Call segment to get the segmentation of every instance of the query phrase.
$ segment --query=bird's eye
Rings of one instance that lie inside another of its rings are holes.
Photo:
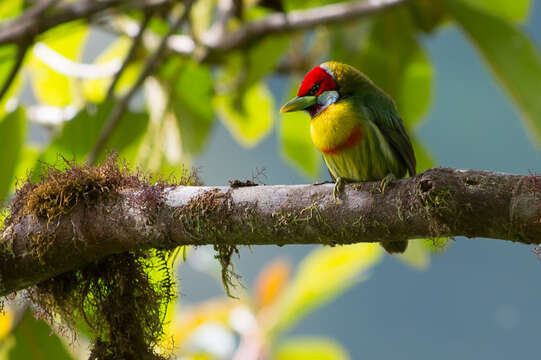
[[[314,95],[318,92],[320,88],[320,84],[319,83],[315,83],[317,84],[314,84],[311,88],[309,92],[310,95]]]

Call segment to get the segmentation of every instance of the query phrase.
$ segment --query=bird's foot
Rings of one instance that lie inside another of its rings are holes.
[[[379,186],[379,190],[381,194],[384,194],[386,187],[391,181],[396,180],[395,174],[389,173],[382,179]]]
[[[324,180],[326,181],[322,181],[313,183],[314,186],[317,186],[327,184],[333,184],[334,182],[330,180]]]
[[[338,204],[340,203],[339,198],[343,191],[345,186],[346,182],[347,181],[342,178],[338,177],[336,180],[335,185],[333,189],[333,197],[337,205]]]

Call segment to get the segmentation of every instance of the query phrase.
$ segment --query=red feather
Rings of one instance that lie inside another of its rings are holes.
[[[311,90],[314,85],[319,85],[318,91],[314,94],[310,94],[317,96],[326,91],[337,90],[337,86],[335,81],[333,78],[326,70],[319,66],[315,66],[310,72],[308,72],[302,82],[297,95],[300,96],[305,96],[309,94]]]

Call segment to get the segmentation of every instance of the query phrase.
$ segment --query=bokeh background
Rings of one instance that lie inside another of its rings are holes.
[[[349,280],[358,283],[347,289],[344,293],[311,312],[280,337],[286,339],[309,335],[335,339],[349,355],[337,355],[331,359],[394,359],[483,359],[536,358],[539,352],[538,343],[541,336],[540,283],[541,261],[533,252],[533,247],[495,240],[457,238],[451,241],[444,252],[422,257],[421,264],[413,266],[390,256]],[[438,165],[524,174],[541,172],[541,153],[535,144],[535,136],[522,120],[518,108],[506,94],[472,44],[456,26],[447,24],[428,34],[418,33],[417,38],[433,66],[433,85],[429,107],[422,120],[410,130],[425,147]],[[234,179],[253,179],[266,184],[296,184],[328,179],[322,162],[317,176],[308,176],[285,155],[280,136],[281,120],[276,120],[269,134],[254,146],[246,147],[237,141],[223,122],[215,120],[202,150],[185,162],[197,168],[202,181],[208,185],[223,185]],[[238,300],[226,300],[220,278],[220,269],[211,246],[188,250],[187,260],[175,267],[181,290],[175,313],[188,313],[202,303],[234,303]],[[242,303],[250,304],[261,269],[268,263],[278,259],[291,263],[292,273],[317,246],[258,246],[240,249],[240,256],[234,258],[235,267],[246,289],[238,288]],[[192,359],[227,359],[232,357],[241,339],[215,327],[201,331],[185,349],[204,349],[212,355]],[[531,0],[528,19],[517,25],[529,35],[537,47],[541,47],[541,4],[539,0]],[[94,29],[87,41],[81,62],[92,62],[114,39],[112,34]],[[275,99],[273,113],[291,94],[291,76],[271,74],[265,80]],[[49,125],[33,123],[28,126],[27,140],[44,148],[55,135]],[[36,105],[36,96],[31,86],[27,83],[21,90],[20,102]],[[135,110],[145,108],[143,94],[138,94],[130,107]],[[81,353],[84,358],[86,344],[83,340]],[[301,121],[310,121],[306,115]]]
[[[310,315],[294,329],[292,333],[325,335],[334,337],[350,351],[353,359],[371,358],[376,359],[492,359],[531,358],[538,356],[537,342],[541,336],[541,312],[539,306],[541,287],[539,279],[541,264],[528,246],[486,239],[468,239],[458,236],[443,254],[432,258],[429,268],[423,271],[415,270],[389,257],[375,268],[369,280],[351,289],[343,296]],[[527,130],[519,120],[519,113],[494,80],[473,47],[456,28],[446,28],[434,35],[422,39],[435,70],[434,96],[426,119],[418,130],[418,135],[428,147],[439,165],[523,174],[541,172],[541,153],[529,139]],[[238,145],[228,134],[224,126],[218,123],[214,130],[207,151],[195,160],[205,184],[225,184],[229,179],[250,178],[257,169],[265,168],[266,184],[295,184],[307,181],[281,158],[276,131],[254,148],[248,150]],[[262,263],[278,256],[285,257],[296,263],[311,250],[304,246],[255,247],[250,250],[243,249],[236,262],[246,284],[251,285]],[[182,269],[180,274],[183,284],[183,300],[193,302],[223,293],[220,284],[189,269]],[[541,43],[541,2],[532,1],[533,9],[525,28],[539,47]],[[276,93],[283,94],[284,86],[279,78],[272,82]],[[321,170],[321,179],[326,179],[326,172]]]

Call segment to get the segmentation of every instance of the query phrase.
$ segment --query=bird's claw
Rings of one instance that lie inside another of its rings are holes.
[[[392,181],[396,179],[396,178],[393,173],[389,173],[382,179],[379,186],[379,190],[381,194],[384,194],[386,186]]]
[[[336,204],[339,204],[339,198],[343,190],[346,183],[346,181],[342,178],[337,178],[333,190],[333,197],[335,201]]]

